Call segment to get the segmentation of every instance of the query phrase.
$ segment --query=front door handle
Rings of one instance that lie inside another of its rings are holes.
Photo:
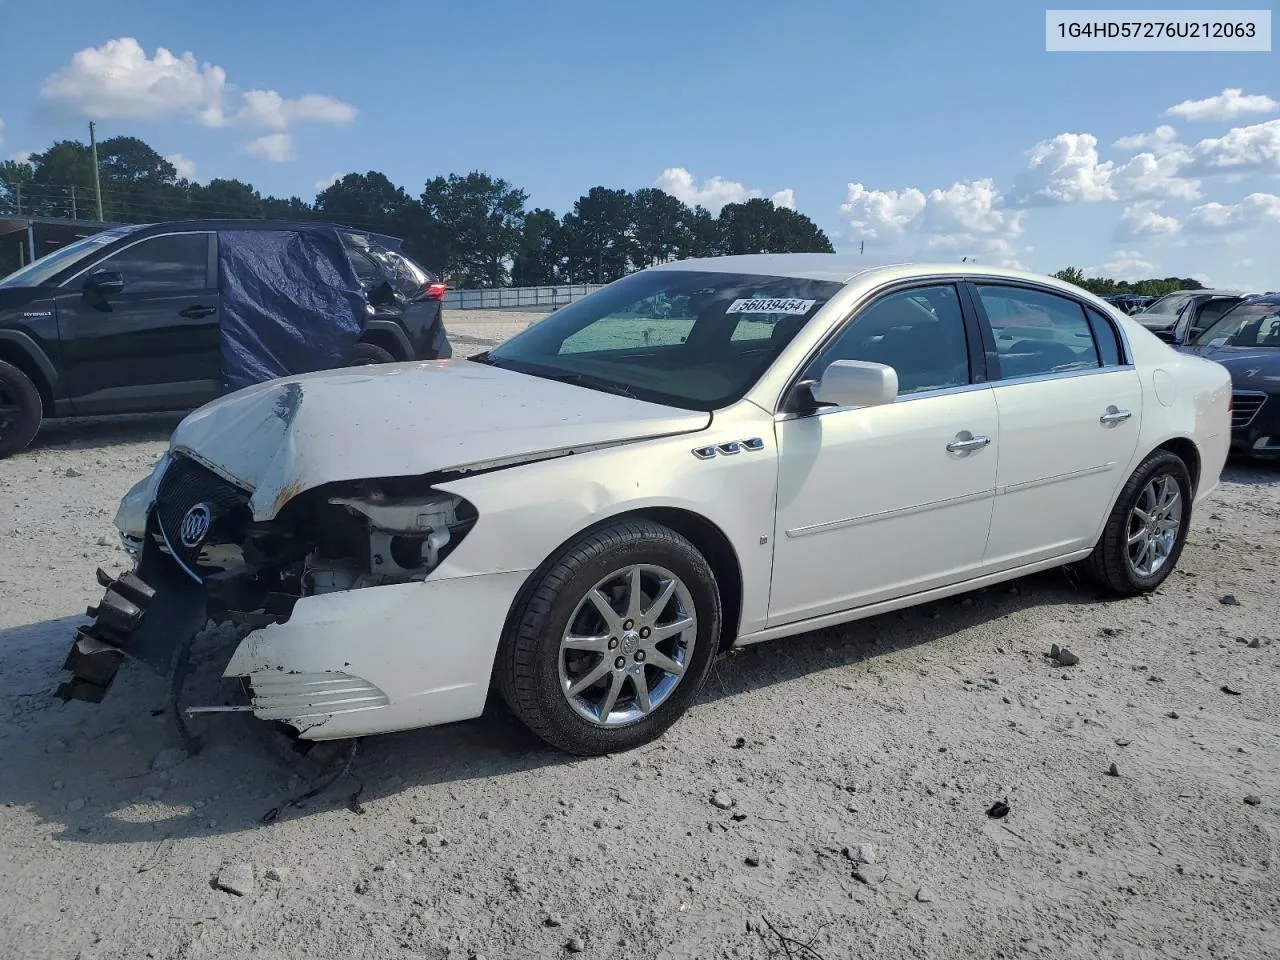
[[[190,319],[197,319],[209,316],[216,312],[216,308],[199,305],[193,305],[178,312],[179,316]]]
[[[963,453],[984,448],[990,443],[990,438],[986,436],[973,436],[966,431],[962,431],[957,438],[946,445],[947,451],[951,453]]]
[[[1111,405],[1104,414],[1099,418],[1099,422],[1105,426],[1111,426],[1125,421],[1132,417],[1132,412],[1128,410],[1119,409]]]

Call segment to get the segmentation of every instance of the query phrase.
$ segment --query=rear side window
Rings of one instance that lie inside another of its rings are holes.
[[[1002,380],[1099,368],[1099,353],[1083,307],[1074,300],[1030,289],[1000,285],[977,285],[975,289],[988,318],[995,340]]]
[[[1118,334],[1113,323],[1094,310],[1087,310],[1088,316],[1099,352],[1102,366],[1107,367],[1120,365],[1123,361]]]
[[[124,293],[161,292],[176,292],[206,289],[208,282],[208,267],[210,235],[206,233],[190,233],[154,237],[139,242],[109,257],[97,265],[93,272],[101,271],[118,272],[124,277]]]

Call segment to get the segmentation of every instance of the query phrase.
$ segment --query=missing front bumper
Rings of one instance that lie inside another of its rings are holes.
[[[96,576],[106,592],[98,605],[85,611],[93,622],[78,629],[63,668],[73,675],[59,686],[55,692],[60,699],[101,702],[125,659],[136,660],[171,681],[193,637],[206,624],[208,614],[205,588],[180,569],[171,558],[149,545],[144,547],[136,570],[114,579],[99,568]]]

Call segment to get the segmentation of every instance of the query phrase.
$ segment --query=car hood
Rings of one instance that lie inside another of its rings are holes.
[[[371,366],[301,375],[252,386],[210,403],[187,416],[173,433],[170,451],[187,455],[252,492],[251,507],[256,520],[271,519],[293,496],[331,482],[486,469],[642,439],[706,429],[711,414],[674,408],[523,374],[465,360],[450,360]]]
[[[1185,351],[1220,363],[1230,371],[1234,388],[1259,391],[1271,393],[1280,393],[1280,348],[1221,346],[1206,345],[1198,347],[1187,347]]]

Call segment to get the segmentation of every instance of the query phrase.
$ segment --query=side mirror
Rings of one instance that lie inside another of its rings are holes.
[[[837,406],[862,407],[893,403],[897,397],[899,384],[896,371],[888,365],[863,361],[842,360],[832,362],[825,370],[819,382],[811,388],[813,397],[818,403]]]
[[[84,284],[84,288],[102,294],[117,294],[123,291],[125,285],[123,276],[120,272],[104,271],[99,271],[89,275]]]

